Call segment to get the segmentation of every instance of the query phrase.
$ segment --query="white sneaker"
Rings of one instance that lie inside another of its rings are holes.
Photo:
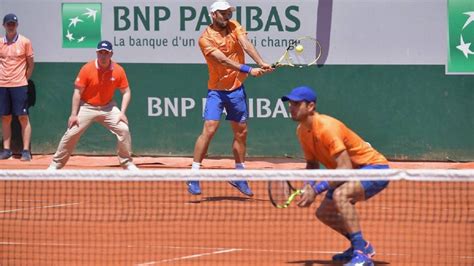
[[[50,164],[48,168],[47,167],[46,171],[54,171],[58,170],[58,169],[55,164]]]
[[[125,170],[134,171],[138,171],[140,170],[134,163],[130,162],[128,162],[128,163],[123,166],[123,167]]]

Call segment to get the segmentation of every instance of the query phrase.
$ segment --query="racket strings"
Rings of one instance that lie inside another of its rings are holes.
[[[270,195],[274,203],[278,205],[284,205],[287,201],[290,196],[291,196],[292,192],[290,187],[286,181],[274,181],[270,183]]]
[[[293,48],[288,50],[288,57],[290,62],[294,65],[312,65],[316,63],[320,56],[322,52],[321,47],[317,40],[310,38],[303,38],[297,40]],[[295,48],[299,46],[303,49],[302,50],[298,50]]]

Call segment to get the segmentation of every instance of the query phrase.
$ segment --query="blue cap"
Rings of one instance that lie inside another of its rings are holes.
[[[107,50],[105,51],[112,52],[113,48],[112,50],[112,45],[109,41],[103,40],[98,43],[96,51]]]
[[[5,15],[3,20],[3,24],[10,23],[8,22],[13,22],[18,23],[18,19],[16,15],[11,13],[6,15]]]
[[[289,100],[297,102],[302,101],[312,102],[316,102],[317,98],[317,96],[313,89],[307,86],[301,86],[293,89],[290,93],[286,95],[281,98],[282,101],[289,101]]]

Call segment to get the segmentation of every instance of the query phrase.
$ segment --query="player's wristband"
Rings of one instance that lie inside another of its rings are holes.
[[[328,182],[326,181],[322,181],[320,182],[314,186],[312,186],[313,190],[318,194],[320,194],[328,190],[329,188],[330,187]]]
[[[253,68],[247,65],[243,64],[240,66],[240,72],[249,73],[251,72],[252,69]]]

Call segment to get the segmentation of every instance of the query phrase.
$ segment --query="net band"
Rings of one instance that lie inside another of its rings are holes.
[[[474,181],[474,170],[469,169],[465,170],[402,170],[398,169],[378,170],[372,170],[247,170],[243,171],[239,170],[150,170],[134,171],[112,170],[66,170],[54,171],[32,170],[7,170],[0,172],[0,180],[63,180],[118,181],[152,181],[179,180],[184,181],[197,180],[216,181],[217,179],[224,180],[239,180],[243,179],[255,181],[266,181],[274,179],[279,180],[309,181],[316,180],[321,181],[329,179],[333,181],[362,180],[403,180],[456,182],[463,181]]]

